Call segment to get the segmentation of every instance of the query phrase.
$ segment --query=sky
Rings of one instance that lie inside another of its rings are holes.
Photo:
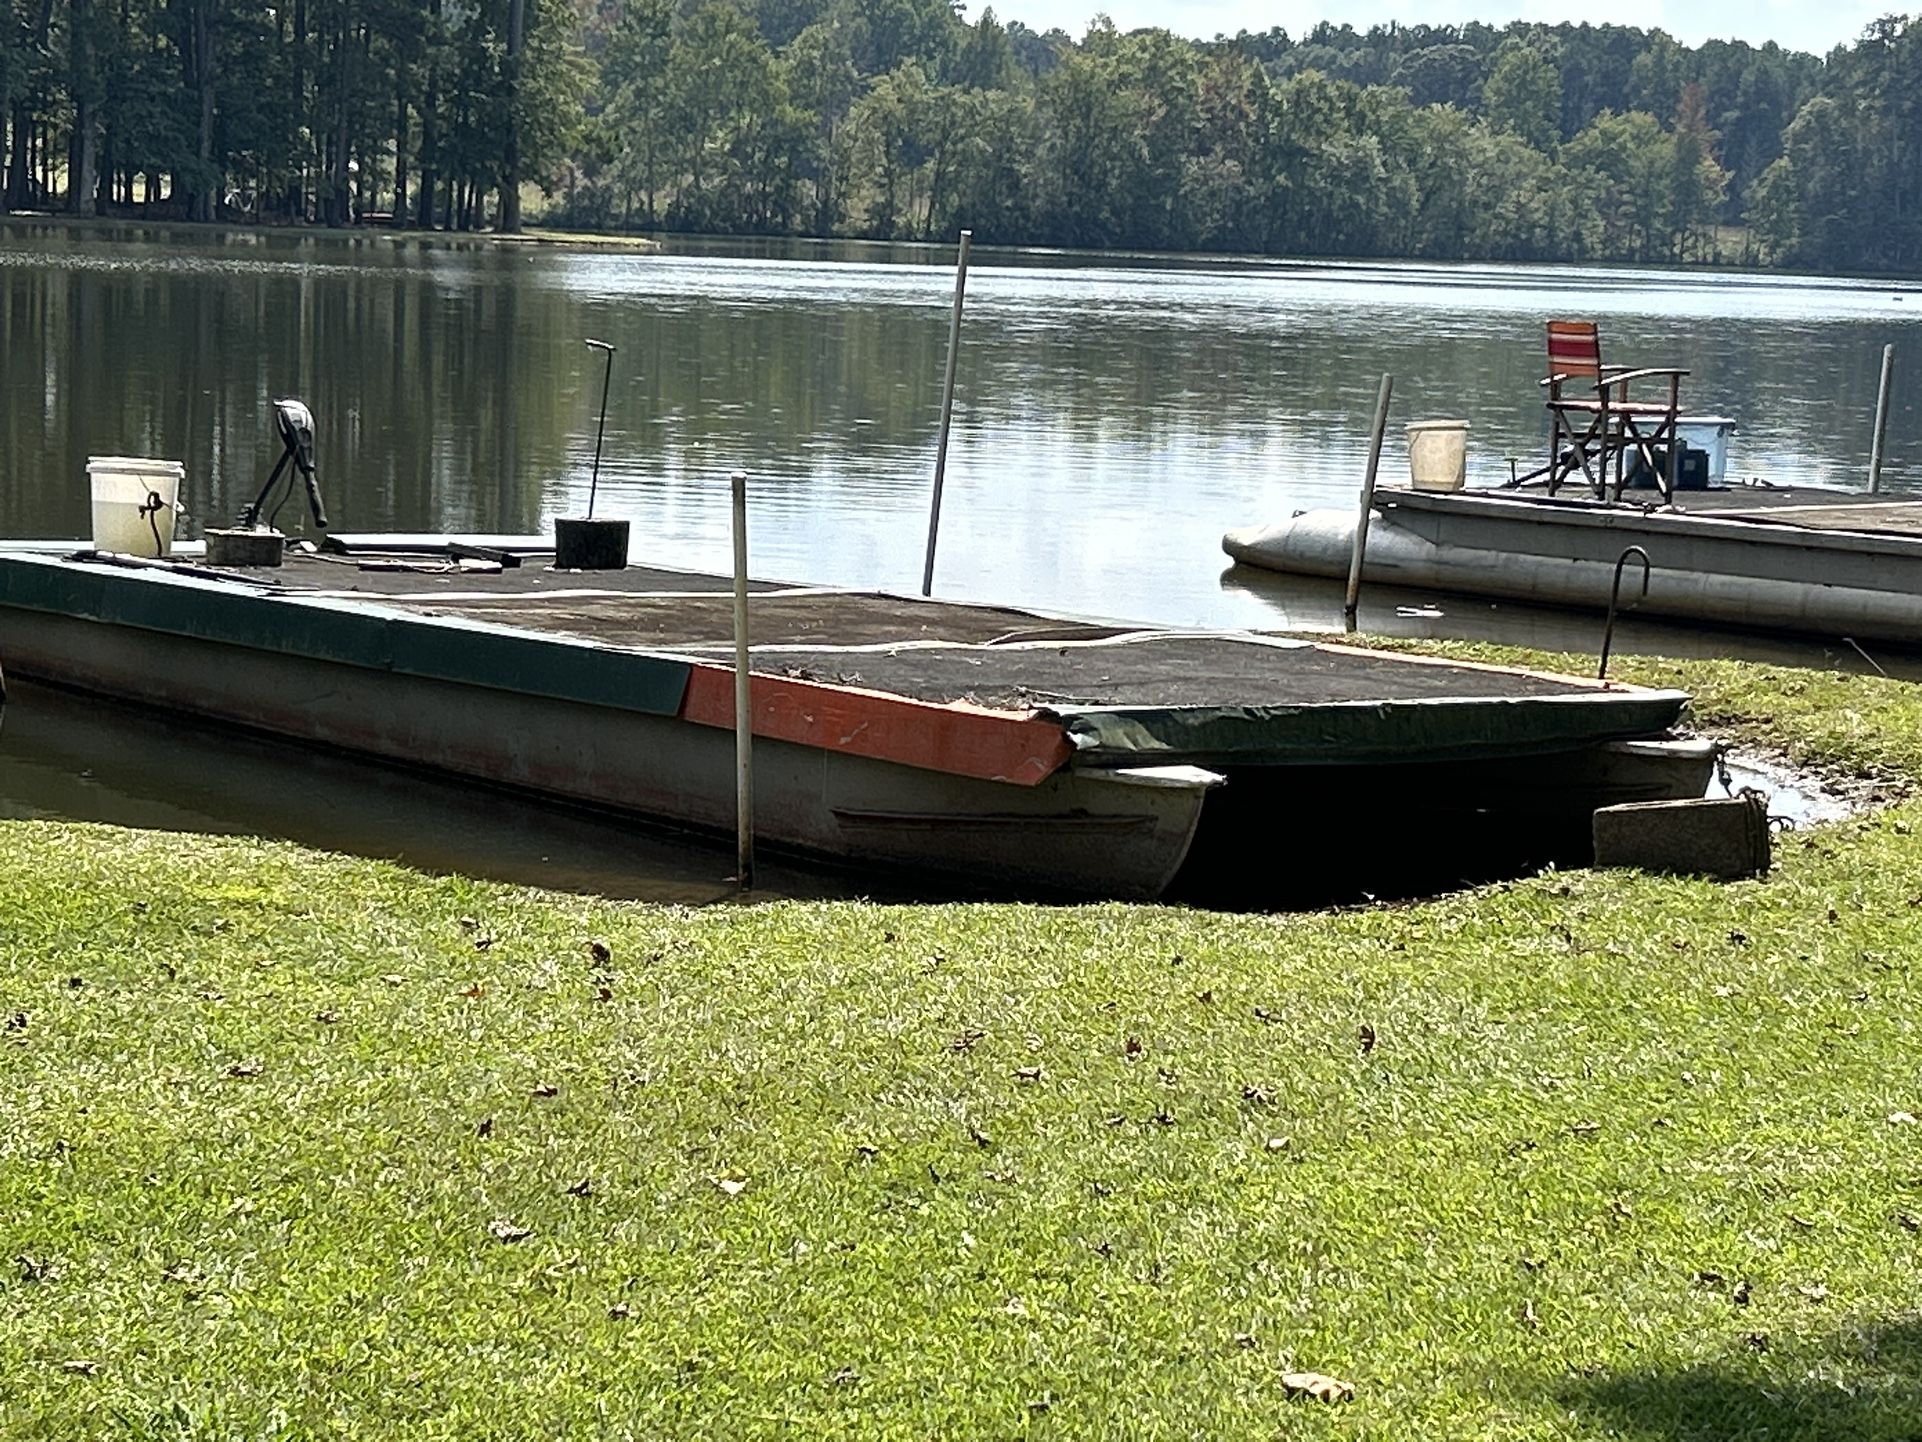
[[[1612,23],[1664,30],[1689,46],[1711,38],[1742,39],[1758,45],[1772,39],[1789,48],[1822,53],[1856,38],[1864,26],[1880,15],[1922,8],[1922,4],[1878,3],[1871,0],[1621,0],[1579,6],[1566,0],[1334,0],[995,0],[993,7],[1001,20],[1018,20],[1039,31],[1057,27],[1079,37],[1096,11],[1105,11],[1121,30],[1157,25],[1189,37],[1208,38],[1241,30],[1264,31],[1278,24],[1292,36],[1300,36],[1323,18],[1346,22],[1359,30],[1392,20],[1404,23],[1458,24],[1472,19],[1498,25],[1513,20]],[[968,15],[976,15],[990,0],[970,0]]]

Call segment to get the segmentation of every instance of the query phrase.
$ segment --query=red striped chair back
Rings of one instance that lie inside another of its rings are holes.
[[[1594,322],[1568,321],[1549,321],[1547,325],[1548,375],[1563,375],[1573,378],[1599,379],[1601,372],[1599,330]]]

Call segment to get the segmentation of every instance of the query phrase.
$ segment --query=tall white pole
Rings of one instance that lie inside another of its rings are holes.
[[[1890,397],[1895,346],[1891,343],[1886,345],[1883,352],[1870,461],[1870,493],[1879,493]]]
[[[1360,498],[1359,511],[1351,555],[1351,562],[1344,604],[1344,619],[1352,630],[1358,610],[1358,600],[1379,461],[1385,430],[1392,387],[1392,376],[1384,374],[1381,378],[1366,472]]]
[[[968,263],[972,234],[971,230],[962,230],[960,234],[941,416],[935,465],[922,591],[924,596],[931,595],[946,462],[948,449]]]
[[[743,892],[752,888],[754,863],[754,839],[752,789],[752,726],[748,626],[748,580],[746,474],[737,470],[731,475],[733,559],[734,563],[735,711],[737,779],[737,881]]]

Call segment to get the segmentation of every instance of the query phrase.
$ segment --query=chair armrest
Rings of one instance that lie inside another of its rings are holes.
[[[1598,389],[1624,384],[1630,381],[1652,376],[1670,377],[1678,380],[1690,373],[1687,369],[1673,368],[1643,368],[1607,375],[1596,384]]]

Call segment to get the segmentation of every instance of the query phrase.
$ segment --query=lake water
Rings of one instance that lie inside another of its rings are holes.
[[[266,401],[292,393],[314,410],[321,482],[336,529],[536,533],[586,506],[603,372],[588,336],[617,345],[596,511],[632,520],[636,558],[697,569],[729,567],[727,473],[748,471],[754,571],[812,583],[918,590],[952,292],[951,253],[917,247],[673,243],[659,256],[279,233],[89,232],[42,222],[0,222],[0,535],[84,537],[88,529],[87,456],[131,453],[184,460],[191,525],[227,523],[258,488],[277,456]],[[1406,474],[1400,427],[1419,417],[1469,421],[1472,480],[1539,465],[1547,446],[1539,393],[1545,318],[1597,317],[1610,362],[1689,367],[1684,409],[1736,419],[1730,475],[1847,486],[1864,484],[1881,346],[1899,347],[1885,488],[1922,494],[1922,291],[1881,283],[1587,268],[1342,264],[979,251],[973,255],[935,593],[1172,624],[1326,629],[1339,623],[1333,588],[1228,573],[1220,533],[1314,505],[1353,502],[1380,374],[1396,377],[1386,474]],[[1593,623],[1481,603],[1384,593],[1370,598],[1363,624],[1417,634],[1470,634],[1592,648]],[[1748,648],[1733,639],[1646,626],[1616,644],[1696,652]],[[34,807],[18,769],[0,792]],[[28,744],[11,725],[0,746],[18,759]],[[1822,664],[1821,647],[1787,651]]]
[[[727,472],[750,473],[753,567],[762,574],[809,582],[919,589],[951,293],[947,259],[917,247],[762,247],[782,252],[629,254],[423,245],[381,236],[94,234],[18,221],[0,231],[0,534],[82,536],[89,526],[84,466],[88,454],[144,454],[185,460],[194,518],[225,524],[256,489],[277,455],[264,402],[294,393],[315,412],[322,485],[338,529],[534,532],[586,505],[602,373],[587,336],[617,344],[598,511],[632,519],[636,554],[671,565],[727,569]],[[1687,408],[1737,419],[1732,474],[1858,485],[1865,474],[1881,345],[1899,345],[1888,486],[1922,490],[1922,295],[1855,282],[1554,267],[1346,265],[1069,257],[980,250],[973,257],[937,578],[938,594],[1172,623],[1278,625],[1263,591],[1223,582],[1222,531],[1354,496],[1380,374],[1396,377],[1388,471],[1406,467],[1399,427],[1415,417],[1467,419],[1475,474],[1505,477],[1508,454],[1535,466],[1547,449],[1538,388],[1546,316],[1598,317],[1611,361],[1688,366]]]

